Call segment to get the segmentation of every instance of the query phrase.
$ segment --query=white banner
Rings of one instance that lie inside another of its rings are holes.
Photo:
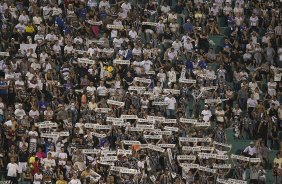
[[[170,148],[167,148],[168,158],[169,158],[169,162],[172,163],[173,158],[172,153]]]
[[[262,162],[260,158],[250,158],[250,163],[257,163]]]
[[[163,89],[163,92],[166,94],[170,93],[175,94],[180,94],[180,90],[172,89]]]
[[[115,60],[117,59],[113,60],[113,64],[125,65],[129,65],[130,64],[130,60]]]
[[[196,156],[194,155],[178,155],[177,158],[177,160],[196,160]]]
[[[195,84],[197,81],[193,79],[181,79],[180,77],[179,82],[182,83],[191,84]]]
[[[101,165],[114,166],[114,163],[112,162],[102,162],[98,160],[97,159],[97,163],[101,164]]]
[[[123,102],[112,100],[107,100],[107,104],[114,105],[122,107],[126,104]]]
[[[123,25],[113,25],[107,24],[106,28],[107,27],[109,29],[115,29],[120,30],[124,28]]]
[[[96,22],[95,22],[92,20],[87,20],[85,21],[91,25],[98,25],[96,26],[102,25],[102,21]]]
[[[20,48],[22,52],[22,53],[26,53],[28,51],[26,50],[33,49],[34,54],[35,53],[37,46],[37,44],[20,44]]]
[[[184,123],[188,123],[193,124],[197,123],[199,121],[196,119],[192,119],[180,118],[180,122]]]
[[[142,78],[138,77],[136,77],[135,76],[134,81],[143,83],[147,83],[150,84],[151,83],[151,79]]]
[[[132,155],[132,150],[130,150],[118,149],[117,151],[117,155]]]
[[[101,150],[93,149],[82,149],[82,154],[98,154],[102,151]]]
[[[143,135],[145,139],[162,139],[162,135]]]
[[[199,164],[183,163],[181,163],[180,166],[183,167],[191,169],[198,169],[199,168]]]
[[[121,115],[121,118],[124,119],[138,119],[137,115]]]
[[[240,180],[232,179],[228,179],[229,184],[247,184],[247,181]]]
[[[173,132],[178,132],[179,129],[176,127],[170,127],[166,126],[165,125],[164,130],[175,131]]]
[[[211,169],[207,167],[199,166],[199,168],[198,169],[202,171],[213,173],[216,173],[216,169]]]
[[[142,132],[144,130],[142,128],[138,127],[129,127],[128,131],[137,132]]]
[[[231,154],[231,159],[235,159],[239,160],[246,161],[248,162],[250,159],[251,158],[237,155]]]
[[[174,148],[175,146],[175,144],[157,144],[157,146],[164,148]]]
[[[217,90],[218,86],[211,86],[209,87],[201,87],[201,90],[202,92],[212,90]]]
[[[122,144],[129,145],[138,145],[142,144],[138,141],[125,140],[121,141],[124,143]]]
[[[166,150],[158,146],[150,144],[148,144],[148,148],[152,150],[160,152],[164,152]]]
[[[146,91],[146,87],[134,86],[129,86],[128,90],[135,91]]]
[[[216,79],[216,76],[215,75],[203,74],[201,74],[197,75],[202,78],[206,78],[214,80]]]
[[[104,138],[108,136],[106,134],[102,134],[94,132],[92,132],[92,135],[95,136],[99,138]]]
[[[164,119],[166,120],[162,123],[173,124],[177,123],[177,120],[175,119]]]
[[[167,106],[168,104],[168,102],[160,101],[154,101],[153,100],[152,105],[157,106]]]
[[[157,24],[158,23],[152,22],[142,22],[142,26],[143,25],[156,26]]]
[[[183,146],[182,149],[184,151],[189,151],[200,152],[201,150],[201,146],[192,147],[188,146]]]
[[[111,122],[118,122],[123,123],[124,121],[124,119],[120,118],[108,117],[107,116],[106,121]]]
[[[0,52],[0,56],[5,56],[5,57],[9,56],[9,52]]]
[[[142,128],[143,130],[150,129],[154,129],[154,125],[146,125],[140,124],[136,124],[136,128]]]
[[[109,108],[95,108],[94,110],[95,112],[106,113],[110,112],[112,110]]]
[[[106,156],[104,157],[100,157],[100,161],[103,162],[116,161],[118,160],[117,156]]]

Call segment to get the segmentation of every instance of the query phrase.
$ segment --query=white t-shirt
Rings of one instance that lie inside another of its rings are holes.
[[[205,122],[209,122],[210,119],[212,115],[210,110],[203,110],[201,114],[204,116],[203,119]]]
[[[167,109],[171,110],[175,110],[176,106],[175,108],[176,100],[173,96],[172,98],[167,97],[164,99],[165,100],[163,101],[168,103]]]
[[[7,176],[14,177],[18,176],[17,175],[18,169],[18,165],[15,163],[10,163],[7,165],[7,169],[8,171]]]
[[[146,60],[142,61],[141,65],[144,67],[145,71],[146,72],[150,71],[151,67],[152,64],[153,66],[153,63],[149,60]]]
[[[67,184],[81,184],[81,181],[78,179],[73,179]]]

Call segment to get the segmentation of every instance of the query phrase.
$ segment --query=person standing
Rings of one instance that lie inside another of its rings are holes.
[[[17,184],[18,182],[17,173],[18,175],[18,164],[15,163],[15,159],[16,158],[12,157],[10,162],[7,166],[7,179],[11,181],[13,184]]]
[[[167,108],[167,117],[172,118],[175,116],[176,102],[176,100],[173,96],[171,92],[169,95],[169,96],[164,99],[165,100],[163,101],[168,103]]]

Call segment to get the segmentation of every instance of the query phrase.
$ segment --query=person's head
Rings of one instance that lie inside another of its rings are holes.
[[[250,143],[250,147],[252,147],[252,149],[255,145],[255,144],[252,140]]]

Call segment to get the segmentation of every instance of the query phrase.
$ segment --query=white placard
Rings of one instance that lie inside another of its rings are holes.
[[[164,152],[165,150],[165,149],[155,145],[149,144],[148,143],[148,148],[152,150],[160,152]]]
[[[22,53],[26,53],[28,49],[31,49],[32,48],[35,53],[37,46],[37,44],[20,44],[20,48],[22,52]]]
[[[201,90],[202,92],[211,90],[215,90],[219,87],[217,86],[211,86],[207,87],[201,87]]]
[[[122,107],[126,104],[123,102],[112,100],[107,100],[107,104],[114,105]]]
[[[91,65],[96,63],[95,62],[94,60],[91,60],[87,58],[78,58],[78,62],[80,63],[87,64]]]
[[[164,148],[174,148],[175,146],[175,144],[157,144],[157,146]]]
[[[82,149],[82,154],[98,154],[102,151],[101,150],[93,149]]]
[[[106,121],[111,122],[118,122],[123,123],[124,121],[124,119],[120,118],[108,117],[107,116]]]
[[[162,139],[162,135],[144,135],[144,138],[147,139]]]
[[[257,163],[262,162],[260,158],[250,158],[250,163]]]
[[[137,132],[142,132],[143,130],[143,128],[137,127],[129,127],[128,131]]]
[[[116,161],[118,160],[117,156],[106,156],[104,157],[100,157],[100,161],[103,162]]]
[[[94,132],[92,132],[92,135],[99,138],[104,138],[108,136],[106,134],[102,134]]]
[[[101,154],[105,156],[106,155],[115,155],[118,153],[115,151],[107,150],[106,148],[106,150],[102,150],[101,153]]]
[[[169,162],[172,163],[173,158],[172,153],[170,148],[167,148],[168,158],[169,158]]]
[[[117,151],[117,155],[132,155],[132,150],[130,150],[118,149]]]
[[[97,124],[93,124],[93,128],[101,130],[107,130],[111,129],[111,125],[103,125]]]
[[[152,105],[157,106],[166,106],[170,103],[167,102],[161,101],[154,101],[153,100]]]
[[[162,123],[173,124],[177,123],[177,119],[164,119],[166,120]]]
[[[135,76],[134,81],[144,83],[150,84],[151,83],[151,79],[142,78],[138,77],[136,77]]]
[[[102,162],[99,160],[97,160],[97,163],[101,164],[101,165],[114,166],[114,163],[112,162]]]
[[[199,74],[198,76],[202,78],[206,78],[214,80],[216,79],[216,75],[204,74]]]
[[[129,65],[130,64],[130,60],[119,60],[115,59],[113,62],[113,64],[125,65]]]
[[[121,118],[124,119],[138,119],[138,116],[136,115],[121,115]]]
[[[109,108],[95,108],[94,111],[96,112],[107,113],[112,110]]]
[[[163,92],[166,94],[170,93],[175,94],[180,94],[180,90],[172,89],[163,89]]]
[[[146,91],[146,87],[134,86],[129,86],[128,90],[133,91]]]
[[[231,154],[231,159],[235,159],[239,160],[246,161],[248,162],[250,159],[251,158],[237,155]]]
[[[152,22],[142,22],[142,26],[143,25],[156,26],[157,24],[158,23]]]
[[[247,184],[247,181],[240,180],[232,179],[228,179],[229,184]]]
[[[155,75],[155,71],[147,71],[146,74],[149,75]]]
[[[173,132],[178,132],[179,129],[176,127],[170,127],[166,126],[165,125],[164,130],[175,131]]]
[[[231,150],[232,146],[231,144],[227,144],[214,141],[213,144],[216,145],[217,145],[230,148]]]
[[[129,145],[138,145],[142,144],[138,141],[125,140],[121,141],[124,143],[122,144]]]
[[[183,163],[181,163],[180,166],[185,168],[194,169],[198,169],[199,168],[199,164]]]
[[[194,155],[178,155],[177,158],[177,160],[196,160],[196,156]]]
[[[161,135],[168,135],[168,136],[172,135],[172,131],[155,131],[156,134]]]
[[[113,25],[107,24],[106,28],[107,27],[109,29],[115,29],[120,30],[124,28],[123,25]]]
[[[193,147],[187,146],[183,146],[182,149],[184,151],[189,151],[200,152],[201,151],[201,147],[199,146]]]
[[[102,21],[96,22],[95,22],[92,20],[87,20],[85,21],[91,25],[98,25],[96,26],[102,25]]]
[[[9,52],[0,52],[0,56],[5,56],[5,57],[9,56]]]
[[[186,79],[180,78],[179,81],[181,83],[191,84],[195,84],[197,81],[193,79]]]
[[[194,124],[196,125],[194,126],[199,127],[207,127],[211,126],[210,122],[199,122]]]
[[[202,171],[213,173],[216,173],[216,169],[211,169],[207,167],[199,166],[199,168],[198,169]]]
[[[150,129],[154,129],[154,125],[148,125],[140,124],[136,124],[136,128],[142,128],[144,130]]]
[[[199,121],[196,119],[192,119],[180,118],[180,122],[184,123],[188,123],[193,124],[197,123]]]
[[[229,184],[229,181],[224,179],[217,178],[217,182],[221,184]]]

